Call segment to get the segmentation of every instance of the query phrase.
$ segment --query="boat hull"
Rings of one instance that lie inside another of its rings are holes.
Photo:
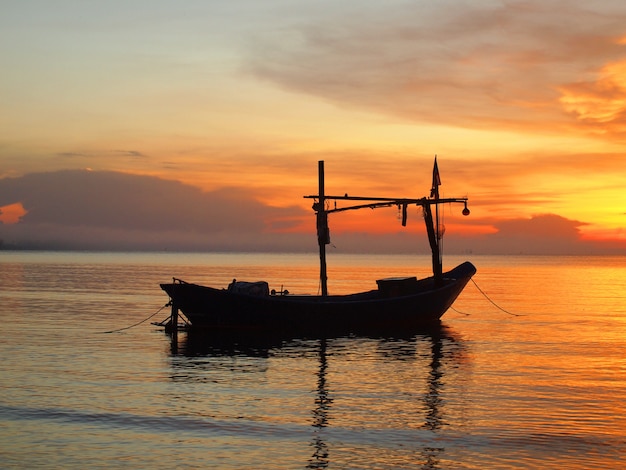
[[[437,322],[452,304],[477,270],[470,262],[466,262],[443,274],[443,285],[435,287],[433,277],[417,281],[413,292],[405,292],[395,295],[376,290],[356,294],[335,296],[269,295],[262,296],[242,294],[184,282],[161,284],[161,288],[170,296],[174,308],[181,311],[188,319],[192,327],[231,330],[265,330],[304,334],[357,333],[381,330],[414,328]]]

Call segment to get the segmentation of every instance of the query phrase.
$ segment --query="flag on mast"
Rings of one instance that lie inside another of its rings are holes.
[[[435,198],[438,199],[439,197],[439,187],[441,184],[437,161],[437,157],[435,156],[433,171],[432,184],[431,194],[431,198]]]

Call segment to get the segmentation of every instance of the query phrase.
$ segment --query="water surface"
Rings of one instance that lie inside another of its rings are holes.
[[[157,285],[174,277],[224,287],[232,280],[267,280],[272,288],[285,288],[295,293],[317,293],[317,255],[0,252],[0,318],[4,333],[0,348],[0,456],[3,468],[417,468],[421,469],[550,468],[621,468],[626,450],[626,257],[469,257],[479,270],[474,281],[496,306],[471,282],[437,329],[391,337],[295,338],[291,339],[257,338],[251,341],[209,340],[181,333],[175,348],[166,334],[148,321],[115,333],[103,333],[137,324],[159,310],[168,300]],[[334,294],[374,288],[376,278],[400,275],[429,275],[428,256],[345,256],[329,255],[329,291]],[[447,257],[447,268],[465,259]],[[165,319],[169,311],[163,308],[153,320]]]

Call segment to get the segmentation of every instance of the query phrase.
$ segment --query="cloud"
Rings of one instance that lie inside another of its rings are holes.
[[[584,239],[579,229],[584,226],[584,222],[565,218],[555,214],[539,214],[531,217],[507,219],[477,219],[471,216],[462,223],[447,222],[443,245],[444,255],[457,255],[462,254],[466,256],[479,255],[573,255],[626,254],[626,243],[617,241],[609,242],[600,242]],[[409,253],[429,254],[430,250],[425,232],[421,226],[418,231],[407,229],[394,233],[338,232],[331,227],[332,247],[329,252],[350,252]],[[471,228],[482,227],[490,227],[489,234],[482,230],[478,234]]]
[[[579,121],[599,134],[623,135],[626,130],[626,60],[608,64],[599,71],[597,79],[588,81],[582,81],[564,85],[561,89],[562,95],[560,99],[566,111],[575,116]]]
[[[11,224],[19,222],[26,212],[20,202],[0,207],[0,224],[5,223]]]
[[[72,151],[60,152],[55,155],[63,158],[74,159],[83,158],[106,157],[114,158],[117,157],[144,158],[148,156],[137,150],[116,149],[114,150],[107,150],[88,152],[78,152]]]
[[[79,158],[90,157],[91,155],[83,153],[77,152],[60,152],[56,154],[58,157],[67,158]]]
[[[252,191],[242,188],[229,187],[207,192],[181,182],[153,177],[101,171],[68,170],[58,172],[29,174],[21,177],[0,179],[0,208],[19,208],[19,216],[0,224],[0,239],[5,247],[49,249],[232,251],[313,251],[317,250],[313,212],[301,207],[275,207],[259,202]],[[607,252],[626,253],[624,244],[612,246],[582,239],[580,229],[586,223],[552,214],[541,214],[529,218],[499,219],[461,218],[451,214],[446,217],[448,225],[444,245],[446,253],[508,254],[513,253],[536,254],[585,254]],[[412,212],[410,228],[401,229],[393,209],[376,211],[376,218],[367,212],[362,215],[366,223],[352,226],[343,218],[331,220],[331,241],[338,252],[429,253],[429,247],[422,223]],[[471,226],[490,227],[490,233],[479,235]],[[393,233],[379,229],[386,225]],[[373,220],[381,226],[369,227]]]
[[[7,178],[0,180],[0,207],[20,203],[26,212],[20,223],[1,226],[1,237],[15,244],[45,246],[108,248],[197,249],[260,248],[271,242],[273,236],[280,240],[281,234],[273,233],[272,226],[276,224],[283,228],[303,216],[303,210],[295,207],[275,208],[258,202],[250,192],[240,188],[223,188],[209,193],[179,182],[150,177],[111,172],[72,170],[49,173],[34,173],[18,178]]]
[[[580,221],[565,218],[555,214],[540,214],[525,218],[515,218],[502,220],[482,221],[487,224],[491,223],[496,228],[496,233],[463,238],[453,236],[452,247],[459,251],[469,251],[479,254],[524,254],[547,255],[595,254],[608,253],[626,253],[626,244],[599,243],[588,240],[584,240],[579,228],[587,224]]]
[[[579,227],[586,224],[580,221],[572,220],[553,214],[540,214],[527,219],[510,219],[496,223],[499,230],[499,235],[505,237],[523,237],[527,239],[534,238],[557,238],[563,241],[580,240]]]
[[[146,157],[146,155],[139,151],[135,150],[123,150],[117,149],[119,150],[114,150],[113,153],[118,155],[121,156],[126,156],[136,158],[142,158]]]
[[[626,45],[622,39],[626,22],[626,6],[618,2],[544,1],[531,0],[496,2],[414,2],[361,9],[350,17],[319,16],[278,32],[273,36],[255,37],[248,63],[248,71],[288,89],[317,96],[343,106],[357,107],[417,121],[440,123],[472,128],[529,129],[542,132],[576,126],[596,133],[598,124],[582,118],[579,105],[572,104],[572,96],[583,83],[590,83],[599,109],[610,107],[609,124],[613,120],[621,122],[626,103],[596,90],[605,87],[608,79],[600,77],[608,64],[622,60],[626,54]]]

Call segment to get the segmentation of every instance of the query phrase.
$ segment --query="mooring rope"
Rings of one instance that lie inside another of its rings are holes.
[[[483,296],[497,308],[503,312],[510,315],[515,316],[525,316],[522,314],[517,314],[510,312],[507,310],[501,307],[490,298],[478,285],[472,277],[471,280],[476,287]]]
[[[99,332],[97,333],[104,334],[108,334],[122,331],[130,329],[139,325],[149,320],[155,316],[159,313],[165,308],[171,305],[171,304],[172,303],[168,302],[148,317],[132,325],[125,327],[109,331]]]
[[[481,294],[493,305],[498,309],[503,312],[509,315],[518,317],[521,316],[526,316],[523,314],[519,314],[513,313],[505,309],[500,306],[494,301],[481,289],[473,278],[470,278],[472,282]],[[469,316],[471,314],[464,312],[458,310],[451,306],[450,308],[456,312],[463,315]]]
[[[466,312],[460,311],[452,306],[450,306],[450,309],[459,314],[467,316],[471,316],[471,314]]]

